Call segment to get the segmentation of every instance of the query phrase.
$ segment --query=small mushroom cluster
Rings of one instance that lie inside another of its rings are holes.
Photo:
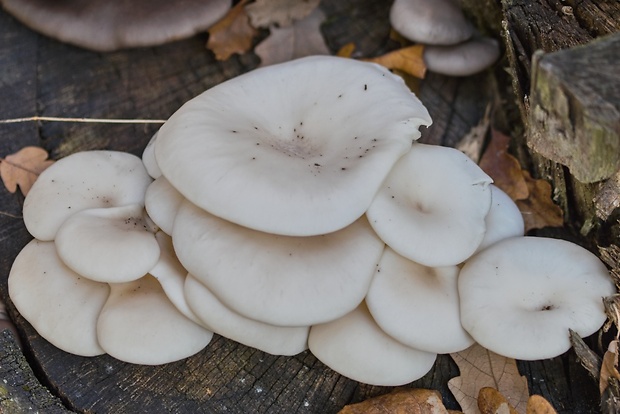
[[[185,277],[185,272],[176,259],[171,242],[164,233],[157,232],[144,213],[144,200],[146,189],[152,181],[139,158],[133,155],[115,151],[90,151],[73,154],[56,162],[38,178],[25,199],[23,213],[25,225],[35,239],[25,246],[14,262],[8,280],[10,297],[18,310],[42,336],[59,348],[77,355],[92,356],[107,353],[121,360],[142,364],[159,364],[187,357],[202,349],[209,343],[213,334],[192,320],[192,314],[178,305],[180,283]]]
[[[395,0],[390,10],[390,21],[393,28],[401,35],[411,41],[425,45],[423,56],[424,62],[428,70],[450,76],[468,76],[479,72],[492,65],[499,57],[499,43],[494,39],[479,35],[473,25],[466,19],[457,0]]]
[[[213,332],[272,354],[292,355],[308,349],[330,368],[357,381],[379,385],[399,385],[416,380],[431,369],[437,354],[461,351],[476,341],[497,353],[521,359],[549,358],[569,349],[568,328],[586,337],[600,328],[605,319],[601,298],[616,291],[604,265],[586,249],[560,240],[523,237],[523,221],[516,206],[473,161],[455,149],[416,143],[420,126],[432,123],[427,111],[400,79],[378,65],[341,58],[320,56],[301,59],[256,70],[220,84],[185,104],[164,124],[145,149],[141,163],[131,155],[102,151],[75,154],[57,162],[42,174],[25,201],[24,220],[35,238],[18,257],[9,276],[10,295],[18,309],[44,337],[62,349],[85,356],[106,352],[125,361],[147,364],[169,362],[198,351],[208,343]],[[78,346],[77,328],[86,330],[89,344]],[[153,358],[152,349],[166,349]]]

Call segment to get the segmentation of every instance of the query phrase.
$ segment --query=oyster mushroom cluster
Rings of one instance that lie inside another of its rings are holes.
[[[499,354],[524,359],[549,358],[569,349],[568,328],[584,336],[597,331],[606,319],[601,298],[615,292],[605,267],[593,254],[573,244],[559,240],[523,237],[523,221],[516,206],[473,161],[454,149],[415,143],[421,126],[432,123],[427,110],[398,77],[376,64],[324,56],[305,58],[253,71],[214,87],[185,104],[162,126],[145,150],[141,161],[132,155],[105,151],[78,153],[57,162],[40,176],[25,201],[24,220],[35,239],[19,254],[9,277],[10,295],[18,310],[51,343],[74,354],[93,355],[105,352],[125,361],[146,364],[164,363],[188,356],[206,346],[213,332],[272,354],[293,355],[308,349],[327,366],[352,379],[375,385],[399,385],[418,379],[431,369],[437,354],[461,351],[476,341]]]

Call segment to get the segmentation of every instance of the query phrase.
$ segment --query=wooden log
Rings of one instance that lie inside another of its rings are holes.
[[[620,178],[614,170],[616,151],[595,155],[596,151],[585,152],[565,145],[564,154],[573,154],[570,164],[571,169],[579,171],[575,177],[563,162],[569,163],[568,156],[549,158],[551,153],[545,152],[546,156],[527,146],[528,135],[538,137],[536,148],[556,149],[557,142],[549,141],[545,146],[543,137],[548,135],[549,129],[532,128],[533,112],[530,104],[533,96],[540,97],[542,92],[535,90],[532,65],[536,53],[552,53],[590,43],[596,38],[620,32],[620,3],[614,0],[553,1],[539,0],[505,0],[498,2],[462,0],[467,13],[476,20],[484,22],[491,18],[496,23],[499,14],[500,27],[489,22],[481,24],[491,32],[501,36],[504,40],[505,58],[502,70],[495,73],[500,79],[508,72],[512,90],[509,94],[500,89],[500,95],[505,103],[506,121],[500,126],[509,131],[514,140],[511,148],[526,169],[531,170],[535,177],[546,179],[552,183],[554,190],[554,200],[563,208],[566,225],[582,236],[582,243],[596,251],[596,245],[606,245],[614,242],[614,235],[619,233],[615,212],[620,203],[619,183]],[[611,72],[598,72],[600,90],[604,90],[610,79],[617,81],[617,72],[611,65]],[[595,108],[590,109],[582,94],[580,98],[567,101],[583,107],[582,112],[600,115]],[[612,114],[608,116],[613,121],[600,127],[617,137],[618,133],[613,120],[617,115]],[[573,131],[569,116],[566,124],[556,124],[556,131]],[[612,112],[619,106],[612,96],[605,95]],[[609,178],[607,182],[586,183],[579,180],[592,180],[600,177]],[[609,138],[614,148],[614,138]]]
[[[582,183],[592,183],[608,179],[620,168],[620,75],[618,71],[620,64],[620,34],[615,34],[591,42],[583,46],[563,50],[547,54],[539,53],[534,55],[532,72],[527,141],[529,147],[547,159],[568,167],[570,174]]]
[[[2,330],[0,334],[0,379],[0,412],[14,414],[25,414],[29,412],[40,412],[52,414],[69,414],[73,412],[66,409],[60,400],[49,392],[49,390],[40,384],[21,351],[16,339],[9,330]]]

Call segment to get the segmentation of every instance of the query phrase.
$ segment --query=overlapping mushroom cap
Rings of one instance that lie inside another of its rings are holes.
[[[325,234],[341,229],[352,223],[366,211],[379,187],[396,161],[410,149],[412,141],[420,137],[419,126],[432,123],[428,112],[401,79],[378,65],[336,57],[314,56],[255,70],[216,86],[185,104],[160,129],[154,145],[156,162],[165,177],[186,198],[201,208],[217,216],[243,226],[270,233],[297,236]]]
[[[530,360],[555,357],[570,349],[569,328],[583,336],[591,335],[601,327],[606,318],[601,298],[615,294],[615,287],[604,264],[595,256],[584,248],[564,240],[536,237],[515,237],[501,241],[472,257],[461,270],[458,283],[462,325],[478,343],[498,354],[517,359]]]
[[[491,206],[491,195],[489,185],[492,181],[472,160],[456,149],[424,144],[415,144],[407,154],[399,160],[387,178],[367,211],[367,215],[371,225],[386,244],[406,258],[430,267],[456,265],[471,256],[483,239],[485,232],[485,218]]]
[[[160,364],[187,357],[205,347],[211,339],[213,333],[204,328],[189,308],[182,293],[186,272],[177,260],[168,236],[155,234],[157,230],[144,212],[145,191],[151,180],[139,158],[129,154],[111,151],[91,151],[77,153],[55,163],[41,175],[26,198],[24,215],[29,231],[47,241],[33,240],[19,253],[9,276],[9,293],[17,308],[43,337],[63,350],[85,356],[109,353],[121,360],[145,364]],[[185,338],[177,343],[178,336]]]
[[[306,237],[295,237],[275,235],[252,230],[221,219],[185,201],[177,213],[173,234],[173,242],[180,261],[196,279],[202,283],[229,308],[246,317],[281,326],[306,326],[335,319],[351,311],[363,300],[384,247],[383,243],[372,230],[364,217],[342,230],[325,235]]]

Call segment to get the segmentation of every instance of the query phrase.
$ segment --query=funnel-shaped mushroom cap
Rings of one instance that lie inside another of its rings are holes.
[[[320,236],[306,237],[278,236],[245,228],[218,218],[185,201],[177,213],[173,234],[173,243],[179,259],[189,272],[212,291],[225,305],[244,316],[271,324],[285,326],[306,326],[334,319],[351,311],[363,300],[384,246],[363,217],[341,231]]]
[[[183,196],[210,213],[240,225],[269,233],[296,236],[325,234],[346,227],[364,213],[382,182],[398,158],[409,150],[412,141],[420,137],[419,126],[431,124],[427,110],[398,77],[378,65],[338,57],[313,56],[255,70],[218,85],[185,104],[160,128],[155,145],[155,156],[163,174]]]
[[[157,279],[168,298],[179,311],[186,317],[199,324],[203,325],[188,305],[184,292],[185,281],[187,276],[187,271],[180,263],[174,251],[172,240],[170,236],[159,230],[155,235],[160,248],[161,253],[158,262],[148,273]]]
[[[107,284],[95,282],[84,278],[69,269],[57,256],[54,243],[32,240],[18,255],[11,269],[8,281],[9,295],[19,312],[37,331],[40,335],[58,348],[76,355],[87,356],[99,355],[104,353],[97,340],[96,331],[97,318],[108,297],[110,290]]]
[[[54,163],[39,176],[25,199],[23,213],[25,225],[30,233],[37,239],[47,241],[55,239],[57,230],[68,217],[84,209],[111,207],[133,204],[143,204],[145,191],[151,181],[139,157],[127,153],[111,151],[86,151],[70,155]]]
[[[145,275],[159,261],[160,249],[154,234],[143,219],[144,208],[139,203],[126,206],[83,210],[69,217],[58,230],[55,242],[58,254],[65,264],[80,275],[95,281],[111,283],[119,283],[135,280]]]
[[[386,248],[370,287],[366,300],[369,309],[377,324],[388,334],[405,345],[428,352],[443,353],[458,352],[471,346],[474,341],[461,325],[457,281],[459,271],[457,266],[430,268],[411,261],[397,254],[391,248]]]
[[[460,272],[458,286],[461,303],[461,323],[477,342],[486,348],[501,355],[522,360],[535,360],[555,357],[570,349],[569,328],[583,337],[590,335],[598,330],[606,319],[602,298],[615,294],[615,287],[604,264],[593,254],[578,245],[563,240],[535,237],[516,237],[501,241],[482,251],[467,261]]]
[[[369,222],[384,242],[402,256],[429,267],[451,266],[459,263],[471,256],[483,239],[485,232],[485,217],[490,209],[491,197],[489,185],[492,181],[473,161],[456,149],[424,144],[415,144],[407,155],[401,158],[389,175],[367,212]]]
[[[412,41],[432,45],[449,45],[462,42],[471,37],[474,33],[473,25],[466,19],[457,1],[451,0],[395,0],[390,10],[390,21],[393,28],[403,36]]]
[[[145,196],[145,207],[149,216],[157,226],[167,234],[171,235],[176,214],[179,207],[184,198],[175,188],[171,186],[164,176],[160,176],[148,186]]]
[[[524,235],[525,227],[523,217],[518,207],[512,199],[503,191],[495,185],[490,185],[492,200],[491,207],[485,219],[486,227],[486,232],[482,241],[478,247],[477,252],[503,239]]]
[[[97,335],[100,345],[108,354],[122,361],[138,364],[153,365],[168,363],[188,357],[202,350],[212,339],[213,333],[193,322],[181,314],[168,299],[157,281],[149,275],[136,281],[111,285],[110,295],[101,312],[97,322]]]
[[[357,381],[373,385],[388,386],[394,386],[406,384],[422,377],[431,369],[436,358],[436,354],[418,350],[405,346],[388,335],[378,327],[369,312],[364,302],[354,310],[348,314],[336,320],[323,324],[312,326],[309,335],[309,349],[321,362],[340,374]]]
[[[286,327],[272,325],[244,317],[228,308],[217,299],[207,288],[191,275],[186,278],[185,289],[185,294],[190,307],[200,319],[204,325],[218,334],[248,346],[250,346],[274,355],[295,355],[307,349],[307,342],[309,327]]]
[[[491,38],[477,37],[463,43],[447,46],[429,46],[425,47],[423,55],[424,61],[428,70],[450,76],[468,76],[480,72],[489,67],[499,58],[499,45],[497,40]]]
[[[182,2],[158,1],[141,2],[131,1],[64,1],[28,0],[2,0],[2,4],[6,10],[31,28],[56,39],[90,49],[100,51],[108,51],[124,48],[155,45],[187,37],[206,29],[225,15],[231,4],[231,0],[186,0]]]

